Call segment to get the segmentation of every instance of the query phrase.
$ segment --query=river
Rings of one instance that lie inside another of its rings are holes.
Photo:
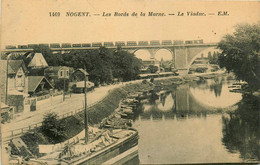
[[[124,164],[163,164],[210,163],[243,162],[258,161],[260,157],[259,149],[260,145],[259,116],[259,101],[249,98],[242,97],[241,93],[235,93],[229,92],[229,86],[236,81],[230,80],[226,77],[217,77],[217,78],[194,82],[172,87],[172,90],[165,92],[161,91],[158,98],[149,98],[140,105],[140,113],[136,114],[133,127],[137,129],[139,133],[138,155],[134,158]]]

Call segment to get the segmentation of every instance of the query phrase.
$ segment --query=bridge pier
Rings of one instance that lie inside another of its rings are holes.
[[[174,61],[173,60],[174,64],[174,67],[178,70],[180,74],[186,74],[188,73],[187,69],[188,71],[187,65],[188,67],[188,48],[185,46],[180,46],[172,48],[174,49],[173,53],[174,51],[174,59],[173,57]]]

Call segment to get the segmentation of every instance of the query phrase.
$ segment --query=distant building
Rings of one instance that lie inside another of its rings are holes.
[[[88,81],[88,77],[89,75],[85,70],[80,68],[80,69],[75,70],[72,74],[70,80],[72,82],[84,81],[86,77],[86,81]]]
[[[74,69],[70,67],[62,66],[50,66],[44,70],[44,75],[53,86],[57,89],[63,89],[64,84],[66,88],[65,90],[67,90],[68,86],[68,84],[70,77],[74,71]]]
[[[154,58],[152,58],[148,60],[143,60],[142,62],[143,66],[141,70],[141,72],[145,73],[149,72],[153,72],[150,70],[149,69],[150,66],[154,66],[158,68],[158,72],[160,72],[160,61],[159,61]]]
[[[31,52],[33,53],[29,53],[26,57],[26,59],[27,67],[30,72],[30,76],[43,76],[44,74],[44,69],[48,67],[48,65],[45,59],[42,54],[43,53],[37,53]]]
[[[43,53],[32,53],[28,55],[27,58],[31,58],[31,60],[29,64],[28,63],[28,68],[36,69],[37,68],[44,68],[48,67],[48,65],[45,59],[42,54]]]
[[[88,82],[88,78],[89,74],[83,69],[78,69],[74,71],[71,76],[70,81],[70,85],[69,83],[70,89],[73,91],[71,92],[77,93],[81,93],[85,91],[84,88],[85,90],[85,77],[86,79],[86,86],[87,90],[90,90],[94,88],[94,83],[93,83],[89,81]]]
[[[160,67],[160,62],[157,60],[153,58],[152,58],[148,60],[143,60],[142,62],[144,67],[149,67],[151,65],[155,66]]]

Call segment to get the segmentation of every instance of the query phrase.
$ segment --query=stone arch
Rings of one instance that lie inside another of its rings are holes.
[[[171,56],[171,58],[169,59],[173,60],[174,56],[174,54],[172,50],[168,48],[160,48],[158,49],[157,49],[154,55],[154,58],[156,58],[156,56],[158,53],[158,52],[166,50],[166,52],[169,52]],[[159,60],[161,59],[156,59]]]
[[[196,54],[191,60],[188,64],[187,68],[189,69],[194,61],[199,57],[202,55],[200,54],[206,54],[207,57],[209,51],[210,53],[211,51],[212,56],[214,51],[219,52],[221,51],[215,47],[210,47],[208,48],[203,50]]]
[[[131,52],[131,53],[135,54],[136,57],[141,59],[144,60],[149,60],[152,56],[151,52],[147,49],[136,49]],[[140,54],[142,53],[145,55]]]

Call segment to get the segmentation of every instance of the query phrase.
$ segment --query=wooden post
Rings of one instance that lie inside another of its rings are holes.
[[[85,129],[85,143],[89,142],[88,141],[88,122],[87,107],[87,95],[86,80],[86,74],[84,73],[83,72],[84,76],[84,91],[85,105],[84,117]]]
[[[64,77],[63,86],[64,84],[63,89],[63,101],[65,101],[65,79]],[[64,72],[64,74],[65,74],[65,73]]]

